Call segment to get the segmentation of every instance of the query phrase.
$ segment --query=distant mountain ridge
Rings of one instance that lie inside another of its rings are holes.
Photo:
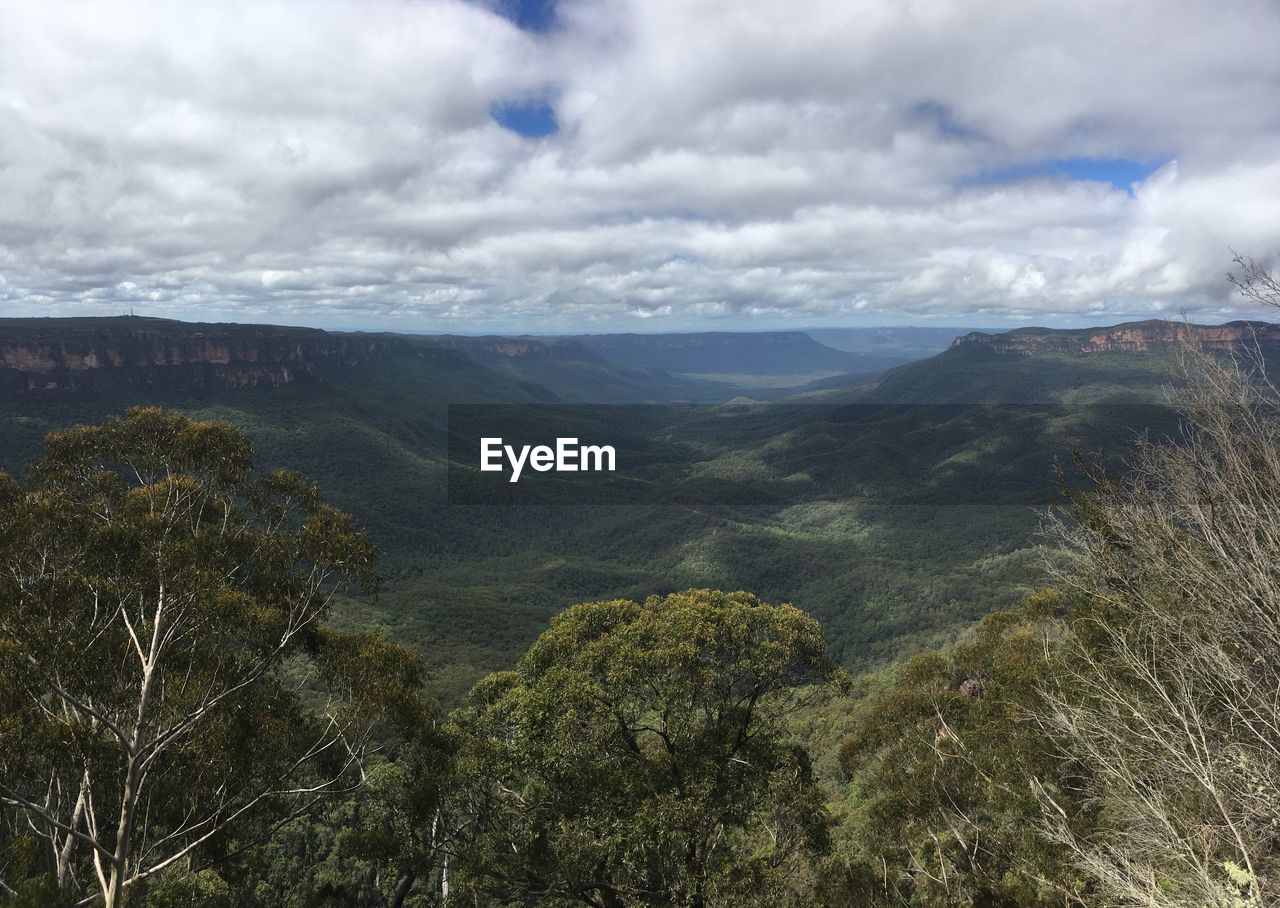
[[[283,385],[327,367],[357,365],[403,347],[403,342],[390,335],[332,333],[310,328],[187,322],[130,316],[107,318],[0,319],[0,389],[11,391],[110,390],[164,386],[228,388]]]
[[[821,343],[804,331],[774,331],[770,332],[701,332],[681,334],[627,334],[583,335],[566,338],[588,351],[616,365],[631,368],[656,368],[675,374],[704,374],[749,373],[766,374],[840,373],[892,367],[906,361],[907,357],[885,356],[868,365],[868,357],[839,350]]]
[[[570,341],[529,336],[515,336],[493,335],[485,336],[433,335],[423,336],[423,340],[435,345],[461,351],[471,356],[515,359],[522,358],[571,358],[583,354],[582,346]]]
[[[228,323],[199,323],[133,316],[92,318],[0,318],[0,393],[103,392],[153,388],[217,388],[274,387],[395,357],[482,366],[524,386],[538,398],[556,397],[568,401],[728,400],[737,395],[750,376],[786,376],[781,381],[797,385],[814,378],[850,373],[873,374],[909,361],[912,356],[859,354],[833,349],[798,331],[645,335],[589,335],[573,337],[424,335],[336,332],[310,328]],[[761,396],[781,393],[761,388]]]
[[[105,392],[155,388],[179,389],[273,387],[394,358],[423,360],[465,371],[470,364],[482,365],[524,385],[546,381],[550,388],[533,396],[550,400],[580,382],[642,397],[686,392],[666,376],[615,368],[571,340],[525,336],[438,336],[327,331],[313,328],[231,323],[203,323],[131,316],[97,318],[0,319],[0,392]]]
[[[1161,352],[1175,349],[1189,338],[1205,349],[1222,352],[1243,349],[1254,343],[1263,348],[1280,348],[1280,325],[1254,321],[1235,321],[1219,325],[1200,325],[1164,320],[1148,320],[1121,324],[1114,326],[1076,329],[1020,328],[1002,333],[972,332],[956,338],[951,347],[982,347],[998,354],[1018,354],[1053,353],[1084,354],[1107,352]]]
[[[841,351],[866,355],[891,356],[903,356],[915,359],[936,354],[947,348],[955,338],[975,330],[971,327],[943,326],[880,326],[849,328],[806,328],[805,332],[818,342]]]
[[[956,339],[948,349],[935,356],[883,372],[861,386],[844,393],[843,397],[860,402],[948,404],[962,403],[1091,405],[1102,401],[1163,403],[1169,389],[1183,380],[1177,354],[1185,340],[1193,340],[1208,353],[1258,355],[1271,371],[1280,363],[1280,325],[1257,321],[1239,321],[1218,325],[1196,325],[1180,322],[1152,320],[1101,327],[1073,329],[1022,328],[1000,334],[972,332]]]
[[[332,332],[312,328],[220,323],[192,323],[124,315],[110,318],[0,319],[0,393],[99,392],[165,388],[176,389],[277,387],[391,359],[432,363],[461,374],[481,369],[489,386],[514,388],[520,398],[574,402],[726,401],[736,397],[753,376],[781,376],[801,393],[854,391],[859,399],[933,401],[978,395],[978,399],[1054,399],[1090,377],[1068,363],[1084,356],[1105,370],[1110,384],[1155,386],[1162,381],[1151,358],[1166,356],[1189,337],[1211,352],[1258,349],[1270,358],[1280,355],[1280,326],[1253,320],[1206,326],[1155,320],[1079,329],[1021,328],[1002,333],[970,332],[954,339],[945,351],[923,360],[836,350],[799,331],[726,333],[585,335],[564,337],[420,335]],[[748,393],[759,399],[775,399],[791,393],[760,384]],[[1105,365],[1101,361],[1125,353],[1138,358]],[[1011,373],[997,363],[1025,363]]]

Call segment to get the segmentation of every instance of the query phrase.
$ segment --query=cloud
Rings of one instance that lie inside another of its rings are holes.
[[[432,330],[610,330],[896,321],[1098,320],[1182,309],[1209,319],[1242,316],[1223,276],[1232,248],[1263,258],[1280,251],[1280,56],[1280,11],[1267,0],[1242,0],[1227,17],[1209,0],[1106,2],[814,0],[800,8],[767,0],[561,0],[550,17],[540,3],[536,31],[519,28],[510,3],[445,0],[228,0],[216,4],[143,0],[11,0],[0,23],[0,296],[9,314],[111,314],[131,305],[148,314]],[[509,112],[536,112],[537,128],[522,128]],[[1111,174],[1146,174],[1133,188]]]

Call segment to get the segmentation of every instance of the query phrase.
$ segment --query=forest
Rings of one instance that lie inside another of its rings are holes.
[[[0,395],[0,467],[19,477],[40,454],[46,434],[98,423],[135,406],[160,406],[202,420],[226,422],[251,436],[259,468],[298,470],[318,485],[326,500],[355,517],[379,549],[380,596],[341,595],[332,620],[346,629],[376,628],[432,657],[431,692],[452,706],[486,673],[510,667],[559,611],[577,602],[621,596],[638,600],[691,588],[748,589],[769,600],[799,602],[824,625],[833,659],[854,672],[866,671],[951,639],[993,608],[1009,607],[1035,588],[1039,561],[1036,510],[1055,499],[1058,469],[1073,471],[1071,449],[1123,451],[1138,425],[1163,435],[1177,424],[1160,395],[1175,361],[1163,352],[995,358],[961,348],[885,373],[872,388],[832,390],[763,403],[654,401],[599,378],[607,366],[589,359],[514,359],[491,368],[483,361],[426,358],[413,346],[373,361],[276,387],[221,388],[162,383],[139,388]],[[533,444],[558,435],[608,441],[622,457],[615,484],[528,478],[513,487],[526,497],[503,500],[477,482],[478,425]]]
[[[306,476],[259,456],[255,434],[229,422],[150,405],[49,434],[20,475],[0,479],[0,905],[23,906],[369,906],[515,905],[1258,906],[1274,904],[1279,884],[1280,591],[1280,399],[1261,356],[1224,356],[1188,345],[1181,351],[1172,435],[1138,437],[1124,457],[1077,450],[1073,473],[1042,464],[1059,495],[1024,566],[1030,589],[1014,597],[973,594],[989,606],[969,622],[957,607],[913,636],[888,628],[894,658],[852,659],[832,641],[850,631],[789,603],[787,568],[804,574],[803,543],[779,552],[772,582],[683,585],[632,595],[600,548],[596,575],[581,563],[559,565],[563,596],[574,597],[525,642],[518,628],[503,645],[521,652],[478,678],[447,670],[464,657],[370,622],[389,584],[376,536]],[[930,411],[932,430],[976,424],[987,442],[995,428],[971,411]],[[863,518],[815,495],[804,519],[816,524]],[[1246,291],[1263,304],[1280,303],[1276,281],[1256,267]],[[530,521],[545,510],[497,509],[494,526]],[[964,531],[988,510],[936,510]],[[609,508],[607,519],[632,522],[662,508]],[[614,595],[576,595],[573,590],[613,585]]]

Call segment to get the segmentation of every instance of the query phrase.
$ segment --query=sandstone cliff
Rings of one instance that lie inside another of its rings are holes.
[[[0,391],[16,392],[106,390],[141,387],[242,387],[285,384],[330,368],[350,367],[388,353],[404,342],[382,335],[332,333],[315,329],[223,324],[191,324],[151,318],[122,317],[73,319],[12,319],[0,321]]]
[[[973,332],[954,339],[952,347],[982,348],[998,354],[1025,355],[1040,353],[1060,353],[1081,355],[1105,352],[1161,352],[1176,349],[1189,335],[1204,349],[1216,351],[1244,350],[1256,346],[1263,351],[1280,350],[1280,326],[1262,322],[1237,321],[1219,325],[1190,325],[1178,322],[1154,320],[1128,323],[1106,328],[1066,329],[1023,328],[1000,334]]]

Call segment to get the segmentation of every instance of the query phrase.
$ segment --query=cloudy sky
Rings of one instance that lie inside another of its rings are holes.
[[[0,307],[6,315],[120,314],[430,331],[646,331],[872,324],[1095,324],[1183,312],[1203,322],[1245,316],[1224,277],[1232,248],[1268,261],[1280,251],[1280,9],[1276,0],[652,0],[138,0],[5,0],[0,9]]]

